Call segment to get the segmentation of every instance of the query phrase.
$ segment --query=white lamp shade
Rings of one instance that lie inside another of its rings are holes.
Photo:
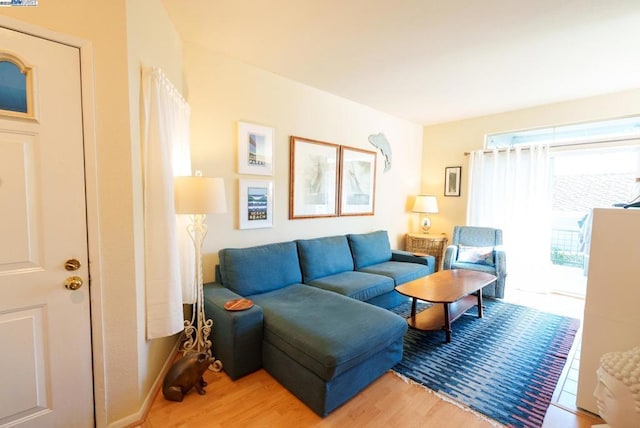
[[[417,195],[414,204],[412,211],[418,213],[434,213],[432,214],[438,213],[438,207],[436,197],[431,195]]]
[[[176,214],[185,214],[196,215],[214,213],[226,213],[226,199],[223,179],[218,177],[213,178],[198,176],[178,176],[174,178],[174,188],[175,206]]]

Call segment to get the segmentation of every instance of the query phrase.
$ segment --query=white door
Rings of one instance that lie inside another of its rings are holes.
[[[32,69],[33,82],[32,93],[34,118],[25,118],[0,112],[0,408],[0,426],[51,427],[87,427],[94,426],[89,281],[84,174],[80,68],[80,54],[77,48],[21,33],[0,27],[0,61],[12,58]],[[0,101],[12,91],[0,74]],[[84,283],[75,291],[65,288],[65,280],[73,276],[79,277],[70,287]],[[72,261],[66,269],[67,260],[77,260],[81,266],[75,270]]]

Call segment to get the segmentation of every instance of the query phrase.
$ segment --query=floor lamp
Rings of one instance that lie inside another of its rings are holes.
[[[182,349],[185,354],[195,352],[205,352],[212,358],[211,347],[212,343],[209,337],[213,323],[211,319],[206,319],[204,308],[202,262],[202,245],[207,232],[207,226],[204,222],[207,213],[226,213],[226,200],[224,188],[224,182],[222,178],[211,178],[198,175],[174,177],[174,190],[176,214],[186,214],[190,216],[190,222],[187,227],[187,232],[194,243],[195,255],[195,269],[194,288],[196,299],[193,309],[191,319],[184,322],[185,327],[184,332],[186,339]],[[213,370],[218,371],[222,368],[222,363],[216,359],[212,364]]]

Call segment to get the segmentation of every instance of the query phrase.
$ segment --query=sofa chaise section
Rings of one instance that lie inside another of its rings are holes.
[[[274,377],[318,414],[323,417],[348,400],[400,361],[402,357],[403,336],[407,329],[406,320],[386,310],[325,290],[300,284],[296,284],[271,292],[252,296],[253,301],[264,309],[263,367]]]
[[[211,336],[215,355],[223,364],[224,371],[234,380],[260,369],[262,365],[263,309],[256,305],[245,311],[234,312],[225,310],[224,305],[227,301],[301,282],[301,278],[296,245],[292,242],[285,242],[240,249],[224,249],[219,252],[219,264],[216,268],[216,282],[205,286],[203,291],[206,316],[214,321]]]
[[[218,283],[205,286],[205,311],[214,320],[213,341],[214,351],[223,363],[223,368],[233,379],[262,367],[318,414],[324,416],[346,401],[401,360],[403,335],[407,327],[404,319],[388,311],[340,294],[302,283],[302,275],[296,242],[285,242],[241,249],[224,249],[219,252]],[[255,304],[250,310],[238,312],[223,312],[224,301],[241,297],[251,298]]]

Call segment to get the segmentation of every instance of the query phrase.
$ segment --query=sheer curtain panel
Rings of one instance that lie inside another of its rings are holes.
[[[519,277],[526,277],[525,271],[530,273],[532,268],[540,272],[550,265],[550,245],[551,215],[549,186],[550,178],[549,145],[538,145],[505,150],[495,150],[491,152],[475,151],[470,154],[469,190],[467,216],[467,225],[495,227],[503,230],[505,248],[507,249],[509,275],[515,274]],[[539,284],[519,282],[521,288],[541,287]]]
[[[142,91],[144,110],[142,140],[144,225],[145,277],[147,328],[147,338],[150,339],[172,335],[182,330],[184,325],[183,303],[191,303],[196,299],[193,291],[194,265],[193,247],[186,232],[187,218],[175,214],[173,179],[174,175],[191,175],[189,140],[189,106],[159,68],[142,68]]]

